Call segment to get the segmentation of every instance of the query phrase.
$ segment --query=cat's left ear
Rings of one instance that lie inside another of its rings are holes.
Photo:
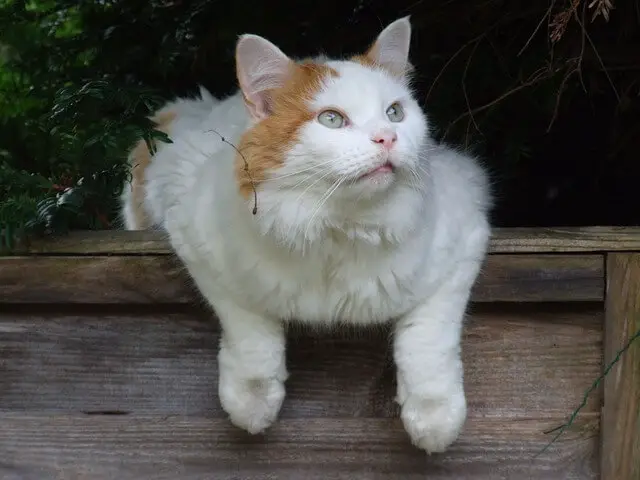
[[[411,26],[408,15],[391,23],[380,33],[375,42],[366,53],[369,60],[398,76],[404,76],[411,68],[409,61],[409,53],[411,37]]]
[[[272,114],[272,95],[274,90],[283,86],[291,71],[292,61],[275,45],[262,37],[255,35],[246,34],[241,36],[236,46],[236,68],[237,78],[248,109],[253,118],[259,121]]]

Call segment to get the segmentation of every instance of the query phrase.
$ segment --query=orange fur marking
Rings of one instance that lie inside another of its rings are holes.
[[[238,147],[242,155],[236,155],[235,168],[241,194],[247,198],[253,196],[253,188],[266,179],[266,172],[283,164],[286,150],[296,143],[298,133],[301,126],[315,117],[315,112],[310,111],[307,104],[322,87],[323,79],[333,76],[337,76],[338,72],[328,66],[307,61],[302,63],[292,63],[291,72],[286,82],[282,87],[271,92],[270,105],[272,114],[247,131],[241,138]],[[249,172],[245,171],[247,163]]]
[[[144,207],[145,189],[145,173],[152,160],[152,155],[147,146],[145,140],[140,140],[133,149],[130,155],[130,159],[132,167],[131,196],[131,201],[132,209],[138,229],[145,229],[150,227],[150,221]],[[176,113],[172,111],[167,111],[158,113],[149,118],[157,125],[156,129],[169,135],[171,124],[176,117]]]

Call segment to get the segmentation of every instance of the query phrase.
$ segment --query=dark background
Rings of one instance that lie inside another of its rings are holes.
[[[365,50],[384,26],[399,17],[410,14],[414,29],[411,58],[415,66],[418,94],[439,139],[470,149],[482,157],[492,174],[496,198],[493,222],[498,226],[640,225],[640,158],[640,7],[635,0],[613,0],[614,9],[593,18],[598,2],[590,8],[590,1],[407,0],[294,2],[268,1],[105,1],[41,2],[34,7],[27,2],[5,1],[0,11],[0,44],[5,46],[4,72],[21,73],[22,79],[14,89],[0,76],[0,106],[14,105],[0,113],[0,147],[8,167],[38,174],[66,186],[101,169],[100,158],[110,158],[109,169],[120,162],[136,132],[148,110],[164,98],[195,93],[198,82],[219,96],[235,90],[233,49],[238,35],[247,32],[263,35],[294,57],[324,52],[335,57]],[[87,93],[87,82],[96,82],[96,93]],[[86,139],[98,134],[97,147]],[[111,215],[113,209],[105,206],[100,214]],[[16,108],[18,100],[26,107]]]

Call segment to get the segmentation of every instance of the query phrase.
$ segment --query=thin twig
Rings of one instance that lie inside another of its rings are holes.
[[[619,104],[621,100],[614,83],[595,45],[587,31],[586,27],[585,27],[583,22],[576,16],[576,20],[579,24],[582,29],[587,40],[592,48],[593,51],[604,72],[606,77],[609,82]]]
[[[244,169],[249,179],[252,188],[254,199],[254,206],[252,212],[253,215],[256,215],[258,210],[257,201],[257,192],[255,184],[249,170],[249,164],[245,157],[242,153],[235,145],[228,141],[227,141],[225,137],[217,131],[213,129],[204,131],[207,132],[212,132],[218,135],[223,143],[225,143],[229,145],[240,155],[244,162]]]
[[[529,80],[515,87],[499,96],[493,100],[479,107],[473,109],[460,115],[451,122],[444,133],[443,138],[446,138],[452,126],[469,115],[474,115],[483,111],[493,106],[508,97],[522,90],[531,86],[540,81],[550,77],[560,69],[555,69],[557,70],[549,71],[543,75],[541,70],[539,70],[532,75]]]
[[[434,80],[426,95],[425,101],[428,101],[432,92],[440,78],[448,67],[461,52],[469,46],[480,41],[486,34],[486,31],[468,42],[461,46],[449,59],[444,65]]]
[[[579,67],[575,66],[567,70],[567,72],[564,76],[557,93],[555,105],[552,117],[546,131],[549,133],[556,120],[558,116],[561,99],[567,83],[569,79],[573,74],[577,72]],[[573,61],[575,62],[579,61],[574,59]]]
[[[468,94],[466,86],[466,80],[468,72],[469,67],[472,59],[480,43],[480,38],[475,44],[467,60],[463,73],[461,82],[462,84],[462,89],[465,99],[469,113],[469,116],[477,131],[481,133],[480,129],[476,121],[472,111]],[[469,136],[467,132],[465,142],[465,146],[467,146],[468,138]]]
[[[584,56],[585,49],[586,43],[586,32],[583,28],[581,38],[581,50],[578,62],[577,68],[579,77],[584,93],[587,93],[587,89],[584,81],[582,69],[582,64]],[[582,22],[584,26],[584,21],[586,13],[586,5],[583,5],[582,16]]]
[[[553,0],[550,5],[546,12],[536,27],[534,31],[521,49],[516,56],[519,57],[529,45],[541,27],[545,20],[545,19],[549,17],[555,4],[556,0]]]
[[[569,418],[569,420],[564,424],[544,432],[546,434],[557,432],[553,438],[536,456],[536,457],[544,453],[567,429],[571,427],[580,412],[586,405],[589,397],[599,386],[614,366],[618,363],[622,356],[631,346],[636,339],[640,338],[640,328],[632,336],[628,341],[616,354],[614,358],[606,367],[603,372],[593,383],[589,389],[585,392],[581,403],[574,411]]]

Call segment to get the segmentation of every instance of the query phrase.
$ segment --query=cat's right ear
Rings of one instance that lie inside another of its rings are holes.
[[[393,74],[399,76],[404,76],[411,68],[409,61],[409,52],[411,40],[411,24],[408,15],[389,24],[379,35],[375,42],[369,49],[366,54],[370,61],[385,68]]]
[[[252,117],[257,120],[262,120],[271,114],[272,100],[271,96],[272,90],[283,86],[288,76],[291,72],[292,62],[278,47],[262,37],[256,35],[246,34],[241,36],[236,46],[236,72],[239,85],[244,97],[247,108]]]

